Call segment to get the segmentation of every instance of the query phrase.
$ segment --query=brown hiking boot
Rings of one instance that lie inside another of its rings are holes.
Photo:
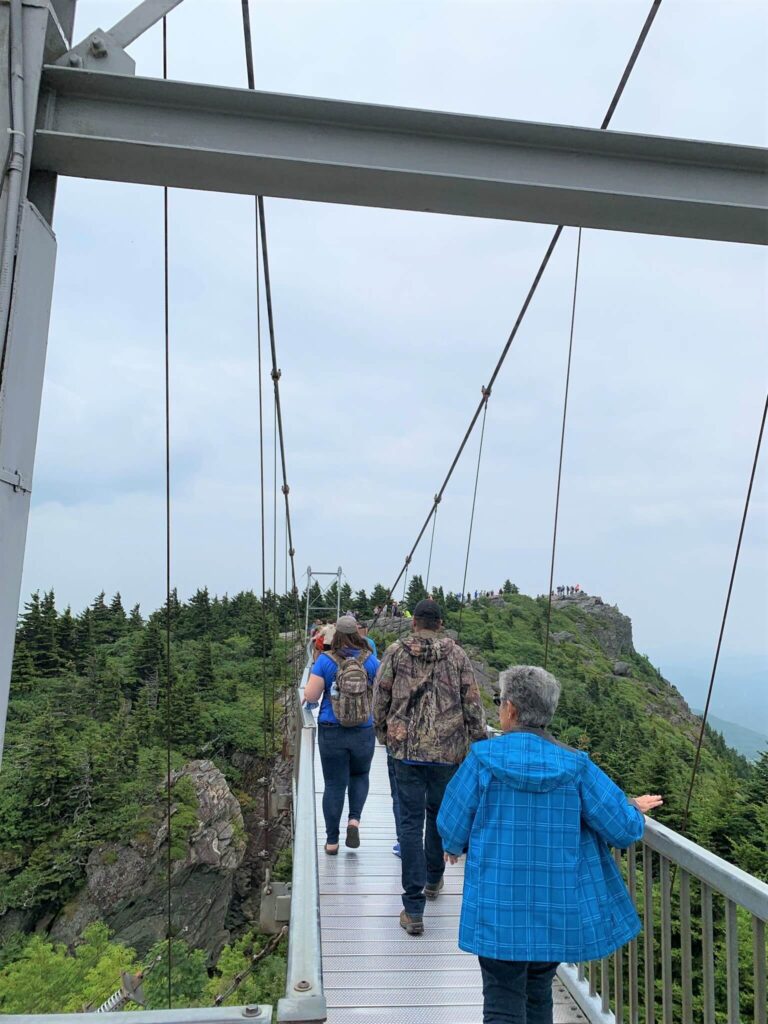
[[[420,916],[411,916],[404,909],[400,914],[399,922],[401,927],[410,935],[414,936],[423,934],[424,930],[423,918]]]
[[[432,883],[427,883],[424,890],[424,894],[426,898],[433,901],[437,899],[440,892],[444,886],[444,878],[441,878],[438,882]]]

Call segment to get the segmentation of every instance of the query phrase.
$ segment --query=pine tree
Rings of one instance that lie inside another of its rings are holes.
[[[111,641],[111,620],[110,611],[105,601],[105,593],[102,591],[94,600],[91,605],[91,618],[94,641],[98,644]]]
[[[141,685],[162,676],[165,664],[166,650],[166,643],[165,638],[157,622],[152,618],[143,631],[133,654],[132,663],[132,671],[137,685],[130,687],[130,696],[135,697]]]
[[[406,606],[409,611],[413,612],[417,604],[428,596],[421,576],[417,574],[413,576],[409,584],[406,596]]]
[[[16,640],[13,658],[11,680],[11,698],[25,696],[31,692],[35,669],[34,662],[24,640],[20,638]]]
[[[388,599],[389,593],[386,587],[379,583],[377,583],[372,590],[370,600],[370,606],[372,610],[375,607],[383,607],[386,603]]]
[[[78,669],[84,670],[95,650],[96,643],[93,625],[93,614],[90,607],[84,610],[76,619],[75,644],[76,662]]]
[[[342,587],[340,593],[340,600],[342,613],[351,608],[353,603],[351,586],[345,582]]]
[[[367,596],[366,591],[361,589],[354,595],[353,602],[354,609],[362,616],[366,618],[371,614],[371,606]]]
[[[212,648],[210,640],[205,640],[200,644],[195,661],[194,672],[195,679],[198,690],[203,691],[207,690],[213,685],[214,679]]]
[[[144,621],[140,609],[140,605],[137,603],[131,610],[128,619],[128,627],[130,631],[134,631],[142,629],[144,625]]]
[[[110,622],[108,634],[110,641],[114,641],[125,635],[127,628],[127,617],[122,602],[119,590],[115,594],[109,606]]]
[[[519,593],[519,588],[508,579],[504,583],[502,590],[505,595],[511,595]]]
[[[71,608],[68,605],[64,612],[59,616],[57,624],[57,640],[61,661],[64,666],[74,667],[77,659],[76,621],[71,612]]]
[[[59,656],[57,637],[57,615],[53,590],[45,594],[40,605],[40,632],[34,657],[37,670],[42,676],[53,677],[58,673],[61,664]]]
[[[197,590],[187,604],[187,635],[193,639],[198,639],[209,635],[212,623],[211,606],[208,587]]]

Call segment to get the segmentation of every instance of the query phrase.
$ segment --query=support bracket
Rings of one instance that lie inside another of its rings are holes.
[[[31,484],[18,470],[10,470],[4,467],[0,466],[0,482],[7,484],[16,492],[31,493]]]
[[[107,31],[98,28],[55,62],[61,66],[126,75],[135,75],[135,61],[124,49],[181,3],[183,0],[144,0],[138,6]]]

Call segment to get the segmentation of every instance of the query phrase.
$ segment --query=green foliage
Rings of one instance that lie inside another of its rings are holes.
[[[0,1012],[5,1014],[22,1013],[78,1012],[97,1008],[116,988],[122,971],[134,971],[138,969],[135,951],[109,940],[109,931],[103,923],[96,923],[86,929],[72,956],[64,946],[47,942],[40,935],[30,938],[15,961],[0,971]]]

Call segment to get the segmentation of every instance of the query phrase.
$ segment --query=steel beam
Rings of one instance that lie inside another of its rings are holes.
[[[35,168],[80,177],[358,205],[755,243],[768,243],[768,165],[765,149],[335,101],[142,78],[131,78],[57,66],[44,71],[48,95],[40,111],[34,146]]]

